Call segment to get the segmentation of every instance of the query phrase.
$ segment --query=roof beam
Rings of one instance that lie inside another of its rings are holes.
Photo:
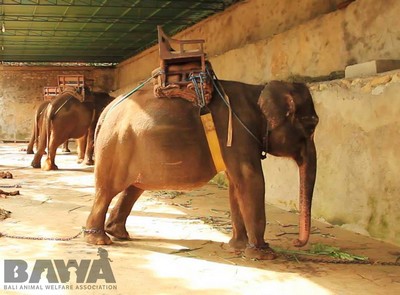
[[[115,0],[105,2],[101,0],[74,0],[70,1],[62,0],[31,0],[27,2],[27,0],[0,0],[0,4],[6,7],[9,6],[29,6],[52,7],[56,6],[59,7],[70,7],[93,8],[100,8],[104,7],[109,8],[127,8],[132,7],[131,1]],[[206,1],[202,0],[204,1],[199,2],[199,9],[203,10],[218,11],[223,11],[226,7],[224,1]],[[141,9],[155,9],[159,8],[166,3],[160,3],[160,6],[156,5],[146,5],[144,1],[139,5],[135,5],[134,8]],[[187,4],[190,1],[184,0],[174,0],[173,2],[177,3],[181,3],[181,5]],[[171,10],[181,10],[183,7],[166,7],[162,9]]]
[[[92,16],[73,16],[75,17],[67,16],[59,16],[55,15],[51,16],[47,15],[36,15],[32,16],[22,15],[0,15],[0,21],[13,22],[19,22],[23,21],[28,22],[42,22],[47,23],[51,22],[80,23],[103,23],[108,24],[112,23],[135,24],[140,24],[151,21],[151,23],[157,24],[172,20],[170,17],[161,17],[144,20],[143,18],[135,17],[127,17],[121,18],[113,16]],[[174,23],[176,22],[181,25],[186,24],[193,21],[192,19],[174,19]]]

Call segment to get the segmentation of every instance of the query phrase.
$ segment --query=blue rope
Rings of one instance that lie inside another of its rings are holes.
[[[133,89],[120,98],[108,111],[107,113],[109,112],[119,104],[140,89],[146,84],[159,74],[161,73],[161,70],[155,73],[150,77]]]

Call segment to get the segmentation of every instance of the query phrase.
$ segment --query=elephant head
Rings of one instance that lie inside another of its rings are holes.
[[[308,241],[310,232],[311,218],[311,206],[317,166],[314,139],[314,132],[319,120],[314,108],[312,97],[306,85],[301,83],[292,83],[277,81],[271,81],[263,90],[258,100],[258,104],[265,118],[266,132],[264,139],[265,150],[272,155],[289,157],[295,160],[299,168],[300,185],[299,202],[300,215],[299,224],[299,238],[293,242],[297,246],[304,246]]]

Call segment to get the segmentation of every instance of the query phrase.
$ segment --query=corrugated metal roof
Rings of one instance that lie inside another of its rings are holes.
[[[119,0],[0,0],[0,62],[61,62],[118,63],[140,52],[154,44],[157,40],[157,25],[162,25],[165,32],[171,35],[192,25],[209,16],[222,11],[239,0],[175,0],[171,1],[161,0],[133,0],[129,1]]]

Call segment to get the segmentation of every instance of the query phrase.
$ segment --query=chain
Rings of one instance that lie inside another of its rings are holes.
[[[0,188],[21,188],[22,187],[21,184],[16,184],[12,185],[0,185]]]
[[[394,262],[381,261],[359,260],[351,260],[335,259],[313,258],[304,257],[300,257],[296,255],[290,255],[281,253],[282,256],[288,260],[294,260],[300,262],[324,263],[329,264],[344,264],[373,265],[378,266],[376,265],[385,266],[400,266],[400,258],[399,258]]]
[[[78,237],[83,233],[98,233],[101,231],[99,230],[86,230],[85,228],[81,228],[83,229],[78,233],[75,235],[71,237],[61,238],[41,237],[23,236],[14,235],[10,235],[5,233],[1,233],[0,231],[0,237],[4,237],[14,239],[36,240],[56,241],[69,241]]]
[[[87,229],[84,227],[82,227],[81,231],[80,231],[75,235],[71,237],[61,238],[40,237],[24,236],[13,235],[9,235],[5,233],[0,233],[0,237],[3,237],[15,239],[37,240],[56,241],[69,241],[78,237],[83,233],[86,234],[94,234],[105,233],[105,231],[100,229]]]
[[[345,264],[368,265],[393,266],[400,266],[400,257],[394,262],[381,261],[359,260],[352,260],[334,259],[314,258],[300,257],[296,255],[292,255],[280,253],[285,259],[292,261],[294,260],[300,262],[324,263],[327,264]],[[78,237],[83,233],[86,234],[95,234],[104,233],[104,230],[98,229],[87,229],[83,226],[81,230],[75,235],[71,237],[61,238],[38,237],[10,235],[0,232],[0,237],[4,237],[14,239],[36,240],[57,241],[69,241]]]

